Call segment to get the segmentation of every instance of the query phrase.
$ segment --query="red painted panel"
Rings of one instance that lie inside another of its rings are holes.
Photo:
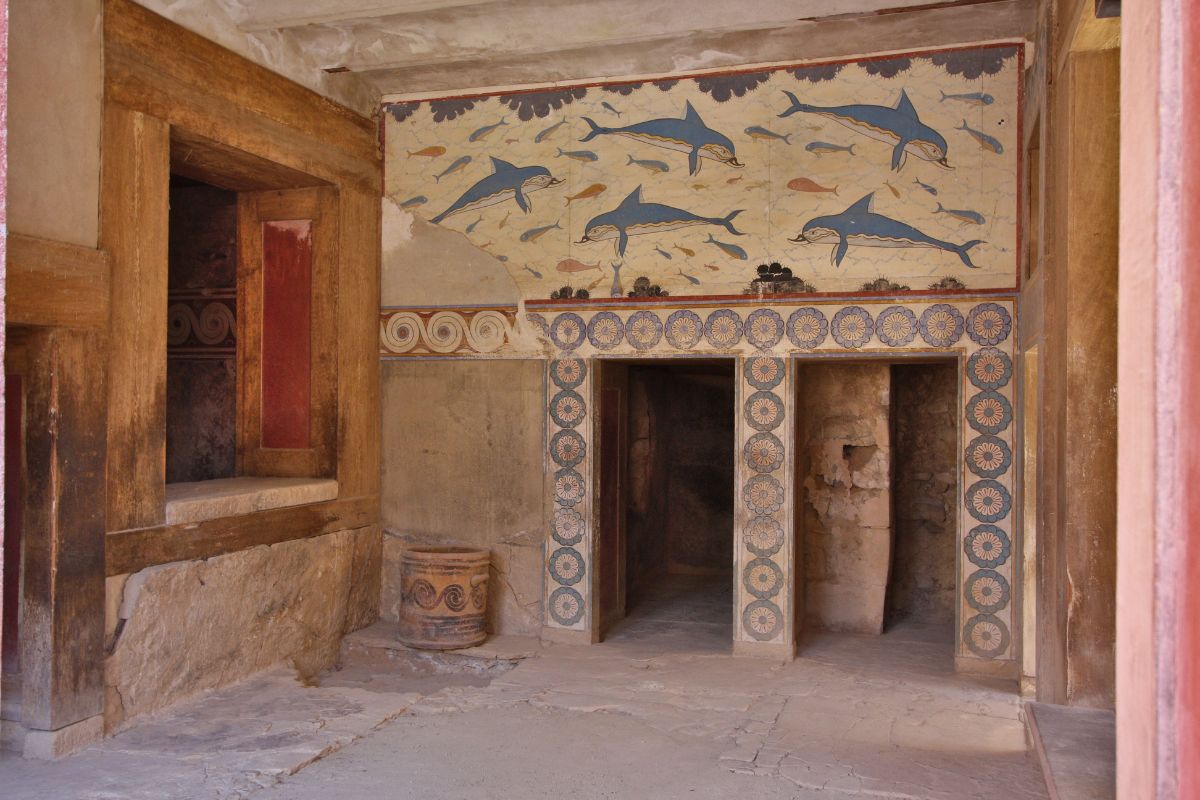
[[[4,527],[3,550],[3,622],[0,656],[4,673],[12,674],[19,672],[18,648],[19,637],[18,626],[20,558],[23,505],[23,411],[22,378],[18,375],[7,375],[5,380],[4,439]]]
[[[1193,69],[1183,68],[1183,128],[1181,140],[1184,150],[1181,201],[1182,243],[1186,261],[1181,277],[1180,337],[1165,345],[1174,348],[1181,378],[1176,458],[1181,466],[1181,530],[1167,533],[1179,536],[1179,553],[1184,559],[1176,587],[1176,708],[1178,783],[1177,798],[1200,798],[1200,623],[1200,509],[1200,498],[1195,489],[1200,483],[1200,370],[1196,369],[1195,344],[1200,333],[1200,277],[1195,254],[1200,251],[1200,202],[1195,189],[1200,178],[1200,78]],[[1200,4],[1182,3],[1183,64],[1195,64],[1200,54]]]
[[[310,447],[312,229],[310,219],[263,222],[263,321],[262,344],[262,444],[263,448],[304,449]]]

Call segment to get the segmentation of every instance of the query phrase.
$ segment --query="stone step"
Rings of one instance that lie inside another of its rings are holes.
[[[1105,800],[1116,797],[1115,782],[1115,714],[1112,710],[1073,707],[1027,701],[1025,705],[1026,726],[1040,762],[1051,800]]]
[[[364,658],[384,657],[393,660],[401,659],[441,665],[448,671],[456,671],[456,667],[466,671],[486,670],[488,666],[503,663],[508,667],[524,659],[537,656],[543,647],[537,638],[506,635],[490,636],[483,644],[473,647],[449,651],[422,650],[405,646],[399,639],[399,625],[381,621],[344,636],[341,646],[342,661],[358,661]]]

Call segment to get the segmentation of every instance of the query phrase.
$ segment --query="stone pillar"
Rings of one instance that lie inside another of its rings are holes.
[[[736,598],[734,640],[734,654],[792,658],[795,650],[795,595],[793,518],[794,472],[794,367],[790,359],[759,355],[738,359],[736,438],[738,445],[735,472],[735,564]]]

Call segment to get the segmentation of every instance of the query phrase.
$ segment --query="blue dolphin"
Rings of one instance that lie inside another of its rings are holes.
[[[802,231],[796,238],[788,240],[797,243],[811,243],[838,242],[833,255],[833,263],[840,266],[851,244],[864,246],[897,248],[906,247],[929,247],[956,254],[968,268],[978,268],[969,258],[968,251],[984,241],[974,240],[959,245],[936,239],[904,223],[872,212],[871,208],[874,192],[865,196],[840,214],[816,217],[805,223]]]
[[[891,165],[893,170],[900,170],[907,153],[950,169],[947,159],[948,147],[945,138],[935,130],[921,122],[915,108],[904,89],[895,109],[884,106],[859,104],[833,107],[820,107],[803,103],[792,93],[785,89],[784,93],[793,105],[777,116],[786,117],[799,112],[812,113],[828,118],[869,137],[894,146]]]
[[[547,168],[540,166],[517,167],[511,163],[492,157],[493,173],[475,183],[448,208],[431,220],[435,225],[452,215],[497,204],[513,197],[524,213],[529,213],[531,206],[527,195],[531,192],[562,183],[563,179],[554,178]]]
[[[620,135],[670,150],[688,153],[690,175],[696,175],[700,169],[700,158],[706,158],[722,162],[734,167],[745,166],[737,161],[733,143],[727,136],[707,127],[690,102],[687,102],[683,119],[667,118],[655,119],[619,128],[608,128],[597,125],[591,118],[583,117],[591,131],[579,141],[586,142],[600,135]]]
[[[733,227],[732,221],[742,210],[736,210],[723,217],[702,217],[680,209],[661,204],[643,203],[640,185],[613,210],[596,216],[587,223],[583,238],[578,244],[616,238],[616,251],[618,256],[624,256],[630,235],[664,232],[696,225],[720,225],[734,235],[743,235]]]

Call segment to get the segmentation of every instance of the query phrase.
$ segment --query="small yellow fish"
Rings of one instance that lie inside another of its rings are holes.
[[[720,267],[715,265],[709,264],[705,264],[704,266],[708,269],[714,271],[719,271]]]
[[[893,186],[888,182],[885,181],[885,186],[890,189],[893,195],[897,198],[901,198],[901,193]]]
[[[707,185],[702,183],[692,183],[692,188],[696,190],[701,190],[707,188]]]
[[[442,155],[446,152],[446,148],[442,146],[430,146],[418,151],[408,151],[408,157],[420,156],[433,158]]]
[[[588,199],[596,196],[602,193],[607,189],[606,185],[597,183],[589,186],[576,194],[566,198],[566,204],[569,205],[573,200],[584,199]]]
[[[728,184],[733,184],[738,182],[742,180],[744,176],[737,176],[729,179],[725,182]]]
[[[497,228],[504,228],[511,214],[510,210],[499,224]]]
[[[595,281],[588,285],[587,289],[590,291],[596,288],[601,282],[605,280],[606,276],[602,273]]]
[[[695,257],[695,252],[694,250],[675,244],[674,248],[689,257]]]

